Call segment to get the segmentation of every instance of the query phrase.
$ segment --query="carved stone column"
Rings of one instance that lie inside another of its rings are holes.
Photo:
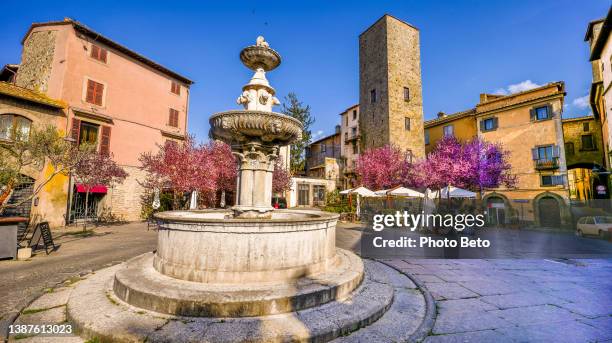
[[[272,178],[275,162],[278,156],[278,148],[275,146],[265,146],[258,143],[251,142],[249,143],[240,145],[238,148],[234,147],[234,154],[237,158],[239,170],[238,171],[238,191],[236,195],[236,204],[233,208],[237,217],[244,218],[268,218],[272,215],[269,211],[274,210],[271,206],[272,182]]]

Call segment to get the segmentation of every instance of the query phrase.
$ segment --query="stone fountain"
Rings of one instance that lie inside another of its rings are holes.
[[[245,109],[217,113],[210,117],[211,137],[228,143],[237,158],[238,170],[236,205],[229,210],[172,211],[156,214],[159,224],[157,251],[145,254],[91,277],[75,289],[68,304],[68,315],[83,337],[99,337],[111,341],[145,340],[149,342],[184,341],[225,342],[326,341],[348,333],[373,322],[385,313],[393,299],[393,288],[381,280],[382,276],[363,271],[374,268],[375,262],[364,263],[354,253],[335,247],[337,214],[319,211],[275,210],[271,207],[272,175],[279,148],[301,138],[302,124],[295,119],[271,110],[279,102],[265,74],[279,66],[282,58],[259,36],[257,43],[242,50],[239,59],[255,73],[237,100]]]

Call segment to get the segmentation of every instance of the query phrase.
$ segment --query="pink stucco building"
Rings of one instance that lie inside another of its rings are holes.
[[[55,124],[69,136],[80,142],[94,142],[100,151],[112,153],[116,162],[127,170],[129,177],[124,183],[106,190],[102,189],[92,198],[97,212],[128,220],[138,220],[141,214],[141,197],[143,190],[138,181],[143,181],[145,174],[138,168],[140,153],[157,150],[157,144],[163,144],[168,140],[179,141],[185,138],[188,121],[189,88],[193,82],[184,76],[172,71],[71,19],[61,21],[32,24],[22,41],[23,47],[22,58],[13,79],[14,85],[42,93],[51,98],[61,100],[67,105],[60,115],[30,118],[34,124],[41,121]],[[84,217],[84,199],[79,192],[79,187],[68,177],[63,182],[52,184],[55,188],[43,193],[33,204],[32,212],[41,216],[55,226]]]

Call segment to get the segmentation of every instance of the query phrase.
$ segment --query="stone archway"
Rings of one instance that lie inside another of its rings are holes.
[[[495,226],[508,224],[511,216],[510,217],[511,208],[510,203],[507,197],[500,193],[493,192],[488,194],[483,197],[483,203],[485,208],[487,212],[487,220],[489,224]]]
[[[561,228],[570,226],[571,219],[568,206],[565,199],[555,193],[549,192],[544,192],[535,197],[533,202],[534,218],[536,226],[547,227]]]

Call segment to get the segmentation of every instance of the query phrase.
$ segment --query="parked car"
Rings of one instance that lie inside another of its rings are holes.
[[[609,236],[612,231],[612,216],[586,216],[580,218],[577,223],[576,233],[580,236],[587,235],[597,235],[602,238]]]

